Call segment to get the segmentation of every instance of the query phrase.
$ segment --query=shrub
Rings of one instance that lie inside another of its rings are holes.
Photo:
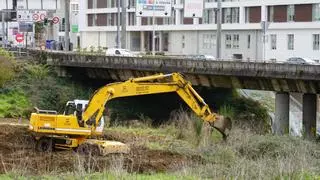
[[[14,58],[12,54],[5,50],[0,48],[0,88],[4,86],[3,85],[9,80],[12,79],[15,73],[14,72],[14,67],[15,63]]]

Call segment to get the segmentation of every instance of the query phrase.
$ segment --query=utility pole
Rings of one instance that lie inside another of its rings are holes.
[[[126,49],[126,23],[127,17],[126,13],[127,15],[126,11],[127,5],[126,1],[128,0],[122,0],[122,17],[121,15],[122,19],[121,26],[122,26],[121,33],[121,48]]]
[[[122,0],[117,0],[117,32],[116,43],[116,47],[119,48],[120,48],[120,19],[121,21],[120,17],[121,19],[120,14],[120,1]]]
[[[1,14],[2,16],[2,44],[3,46],[1,47],[5,48],[5,13],[3,10]]]
[[[216,14],[217,16],[217,28],[216,45],[216,59],[220,60],[221,58],[221,21],[222,11],[221,4],[221,0],[218,0],[217,3],[218,3],[217,6]]]
[[[70,12],[70,0],[65,0],[65,49],[63,50],[68,51],[70,50],[69,45],[70,39],[69,35],[70,27],[70,20],[69,16]]]
[[[153,24],[152,39],[152,55],[155,56],[155,37],[156,39],[155,34],[155,0],[153,2],[153,9],[152,7],[153,14],[152,18]]]
[[[6,20],[5,36],[5,47],[7,47],[8,41],[8,20]],[[8,0],[6,0],[6,14],[5,14],[7,18],[9,17],[8,14],[8,8],[9,10],[8,4]]]

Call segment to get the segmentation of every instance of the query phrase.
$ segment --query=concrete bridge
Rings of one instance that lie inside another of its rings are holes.
[[[169,72],[178,72],[182,73],[195,85],[215,87],[276,91],[276,100],[275,104],[276,108],[275,119],[274,125],[276,134],[286,134],[289,130],[289,100],[290,92],[303,93],[303,124],[305,137],[312,139],[316,136],[317,93],[320,94],[320,66],[312,65],[300,65],[276,63],[236,61],[208,61],[166,57],[113,57],[73,53],[41,51],[32,51],[33,57],[40,57],[41,53],[48,63],[56,67],[60,76],[76,76],[80,73],[92,78],[106,79],[116,81],[125,80],[131,77],[136,77],[154,74],[160,72],[166,73]]]

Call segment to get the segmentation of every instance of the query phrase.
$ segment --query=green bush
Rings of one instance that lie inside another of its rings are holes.
[[[12,118],[19,117],[27,117],[27,112],[30,112],[30,103],[28,99],[24,93],[22,92],[17,91],[3,90],[0,95],[0,117]]]
[[[19,71],[14,79],[4,87],[0,89],[1,93],[1,99],[6,101],[6,103],[2,103],[2,108],[0,104],[0,117],[15,117],[19,116],[28,117],[34,106],[43,109],[49,109],[56,110],[62,112],[67,101],[78,98],[88,99],[89,89],[82,86],[67,79],[57,77],[57,76],[52,69],[45,65],[37,64],[26,63],[17,65],[20,67]]]
[[[0,88],[3,87],[3,86],[5,83],[13,78],[15,73],[14,74],[14,70],[15,62],[14,57],[12,54],[5,50],[1,48],[0,49]]]
[[[249,128],[255,132],[258,133],[266,133],[270,132],[271,128],[271,125],[269,119],[270,119],[268,113],[267,108],[263,107],[260,103],[251,99],[241,97],[237,97],[232,100],[229,105],[233,107],[234,111],[233,115],[234,117],[234,121],[233,122],[240,127],[245,128]]]

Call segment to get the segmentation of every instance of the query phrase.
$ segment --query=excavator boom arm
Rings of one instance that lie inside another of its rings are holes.
[[[163,93],[176,92],[197,115],[202,119],[207,122],[214,123],[217,118],[217,114],[211,112],[210,108],[196,91],[192,88],[191,83],[187,81],[178,73],[174,73],[170,74],[162,74],[138,78],[133,78],[128,80],[124,82],[114,83],[109,84],[97,90],[94,94],[89,102],[88,106],[84,112],[82,118],[86,125],[93,125],[94,129],[100,119],[103,113],[106,103],[110,100],[115,98],[124,97]],[[223,135],[225,134],[220,131]]]

